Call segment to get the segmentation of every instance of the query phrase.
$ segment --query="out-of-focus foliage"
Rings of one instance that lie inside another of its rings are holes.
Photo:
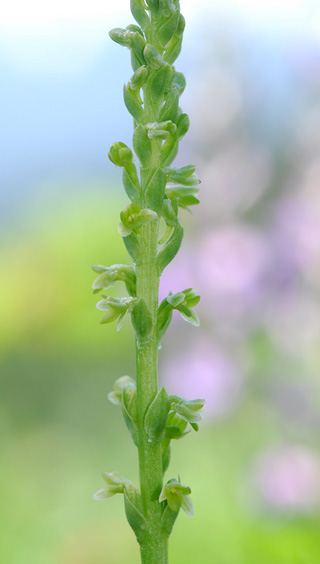
[[[190,224],[180,256],[162,278],[161,297],[194,286],[202,296],[198,309],[202,323],[197,335],[173,312],[173,325],[164,339],[160,359],[161,378],[171,394],[206,398],[206,423],[197,436],[177,442],[168,479],[181,474],[181,482],[194,484],[192,494],[196,513],[191,521],[183,514],[171,542],[171,559],[176,564],[199,561],[203,564],[316,564],[320,561],[319,530],[320,521],[319,400],[320,341],[319,286],[320,275],[319,122],[320,109],[319,46],[311,37],[271,26],[256,31],[219,19],[188,62],[189,99],[183,101],[191,117],[191,132],[178,166],[193,160],[199,166],[201,206],[194,206],[195,219]],[[25,196],[17,202],[12,227],[2,226],[0,258],[1,364],[0,418],[2,433],[0,476],[0,560],[6,564],[138,564],[134,537],[126,524],[120,499],[113,498],[108,505],[94,503],[90,497],[97,487],[96,471],[126,470],[129,479],[137,481],[135,453],[117,410],[106,401],[114,380],[125,374],[134,375],[133,335],[126,321],[120,337],[110,325],[99,326],[100,313],[95,310],[96,297],[91,294],[91,264],[112,264],[127,259],[117,229],[121,195],[113,190],[115,182],[85,182],[75,190],[57,178],[37,192],[37,205],[27,206]]]

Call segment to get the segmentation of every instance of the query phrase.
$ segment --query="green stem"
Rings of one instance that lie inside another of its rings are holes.
[[[156,259],[158,247],[158,240],[159,220],[154,222],[142,228],[140,238],[140,252],[141,262],[136,266],[137,286],[137,298],[143,298],[152,315],[153,328],[148,343],[142,346],[136,344],[137,409],[139,433],[139,456],[140,490],[144,508],[144,512],[148,525],[148,535],[141,544],[141,564],[168,564],[168,536],[162,531],[161,524],[162,509],[159,500],[163,480],[161,446],[159,442],[150,442],[144,428],[144,419],[148,408],[158,392],[158,346],[157,323],[159,283],[159,274],[156,265]],[[152,140],[152,156],[150,165],[148,169],[140,169],[141,184],[142,190],[141,207],[145,206],[144,195],[147,182],[160,164],[161,141]],[[144,107],[147,120],[151,122],[159,121],[159,115],[161,104],[153,104],[150,98],[147,86],[144,91]]]
[[[167,537],[161,530],[161,519],[162,509],[158,500],[162,487],[162,464],[160,443],[150,442],[144,428],[144,420],[147,409],[157,393],[158,389],[158,340],[156,330],[159,278],[155,263],[157,248],[158,228],[157,221],[143,228],[140,241],[141,249],[141,262],[137,267],[137,297],[143,297],[151,312],[153,321],[153,330],[148,343],[141,346],[138,342],[136,349],[137,404],[139,435],[139,452],[140,486],[145,515],[148,525],[148,535],[141,547],[141,554],[142,564],[167,564],[168,560],[167,553]]]

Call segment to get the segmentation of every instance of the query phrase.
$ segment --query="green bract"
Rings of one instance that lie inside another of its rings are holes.
[[[116,472],[102,474],[107,485],[94,495],[94,499],[105,499],[121,492],[124,497],[125,513],[140,545],[142,564],[168,564],[168,539],[180,509],[192,516],[193,510],[189,488],[173,478],[163,485],[163,476],[169,466],[171,455],[171,441],[183,438],[193,429],[197,431],[204,400],[189,400],[169,394],[165,388],[158,389],[158,352],[161,340],[170,325],[174,309],[178,311],[183,319],[194,326],[199,326],[199,318],[194,309],[201,297],[191,288],[169,295],[159,304],[158,292],[160,276],[179,251],[183,238],[183,229],[179,209],[187,210],[198,203],[199,181],[193,164],[175,168],[172,164],[178,152],[180,141],[189,129],[189,116],[180,109],[180,97],[186,86],[185,76],[173,66],[180,52],[185,22],[180,12],[180,0],[130,0],[130,8],[136,24],[130,24],[125,29],[115,28],[110,33],[111,40],[130,49],[133,74],[127,79],[123,89],[124,104],[133,119],[132,148],[120,141],[113,143],[109,152],[109,158],[114,165],[122,168],[122,182],[129,201],[120,214],[119,233],[132,261],[129,265],[93,266],[97,276],[92,286],[94,292],[106,291],[117,282],[123,282],[127,293],[124,297],[102,296],[96,307],[105,313],[100,323],[107,324],[117,319],[119,331],[126,313],[130,316],[135,335],[136,353],[136,380],[124,375],[116,381],[108,397],[112,404],[119,406],[127,428],[139,455],[140,491],[128,480]]]

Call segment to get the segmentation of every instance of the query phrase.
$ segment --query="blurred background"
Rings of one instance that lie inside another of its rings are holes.
[[[175,443],[167,478],[178,476],[191,487],[196,517],[180,516],[171,539],[170,556],[173,564],[315,564],[320,562],[320,439],[320,346],[320,6],[316,0],[236,0],[195,2],[180,0],[187,23],[183,51],[175,67],[186,74],[188,86],[180,103],[191,119],[191,129],[182,143],[176,165],[196,164],[201,181],[201,203],[192,217],[182,212],[186,233],[181,252],[162,277],[161,296],[193,286],[201,293],[199,330],[175,317],[160,352],[160,376],[170,393],[206,398],[206,414],[199,432]],[[134,376],[134,338],[128,321],[119,335],[114,325],[100,326],[91,285],[94,276],[89,265],[126,262],[127,258],[117,227],[120,209],[127,203],[118,171],[107,159],[108,148],[115,139],[131,144],[132,124],[122,100],[122,84],[130,78],[129,52],[110,42],[107,30],[133,23],[127,0],[79,2],[67,0],[50,3],[16,0],[2,6],[0,22],[1,110],[0,365],[1,369],[0,561],[6,564],[139,564],[138,545],[125,519],[120,495],[105,502],[93,502],[90,496],[103,485],[99,472],[117,470],[137,482],[137,458],[118,409],[106,401],[114,379],[126,374]]]

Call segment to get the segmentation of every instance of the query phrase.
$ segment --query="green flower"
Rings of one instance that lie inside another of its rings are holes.
[[[117,472],[102,472],[101,476],[102,476],[107,485],[99,490],[94,494],[93,493],[92,499],[98,500],[103,499],[107,499],[119,493],[123,493],[126,491],[127,495],[132,496],[137,490],[134,484],[129,480]]]
[[[159,498],[159,502],[167,501],[167,504],[172,511],[178,512],[180,508],[188,515],[192,517],[194,513],[193,506],[191,499],[188,494],[192,493],[190,487],[183,485],[175,479],[170,479],[163,487]]]
[[[120,406],[122,405],[122,397],[124,389],[132,391],[134,394],[136,391],[136,386],[135,382],[131,377],[127,376],[122,376],[116,380],[113,387],[113,391],[109,392],[108,397],[109,401],[115,405]]]
[[[191,425],[195,431],[198,431],[198,424],[201,419],[201,413],[205,403],[205,400],[201,399],[189,400],[179,396],[169,396],[171,403],[170,411],[176,414],[183,420]]]
[[[92,287],[95,293],[96,293],[103,289],[107,289],[115,284],[113,282],[119,281],[123,281],[130,296],[135,296],[136,292],[136,275],[133,267],[125,265],[120,264],[116,264],[109,267],[106,267],[101,265],[91,266],[94,271],[99,273],[99,276],[93,281]]]
[[[100,500],[109,498],[119,493],[124,493],[125,489],[129,488],[129,490],[135,487],[132,483],[117,472],[114,471],[109,473],[105,472],[102,473],[102,477],[106,483],[107,486],[97,491],[93,496],[93,500]]]
[[[136,301],[136,298],[129,297],[127,298],[122,298],[108,297],[104,296],[104,298],[97,303],[96,308],[105,312],[105,314],[100,323],[102,324],[109,323],[117,319],[119,319],[117,327],[117,332],[121,329],[124,318],[126,314],[132,310],[133,306]]]
[[[156,220],[158,216],[157,213],[152,210],[148,209],[142,209],[136,204],[132,203],[124,208],[120,215],[121,221],[118,228],[119,232],[122,237],[126,237],[133,232],[139,233],[140,228],[144,225],[146,225]]]

